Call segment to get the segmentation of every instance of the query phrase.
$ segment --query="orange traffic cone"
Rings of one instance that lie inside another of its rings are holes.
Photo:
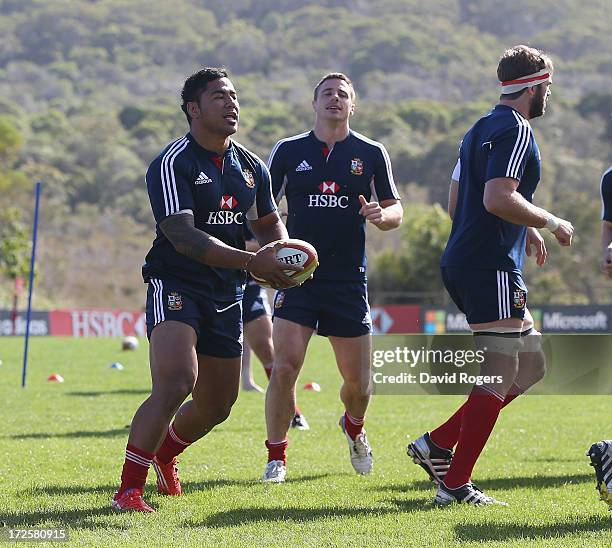
[[[47,381],[62,382],[64,382],[64,378],[61,375],[57,374],[51,374],[47,379]]]

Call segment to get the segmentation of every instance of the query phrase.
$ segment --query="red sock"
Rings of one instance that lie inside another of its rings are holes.
[[[174,427],[174,424],[170,424],[165,438],[156,454],[157,459],[163,464],[167,464],[171,462],[173,458],[183,452],[192,442],[185,440],[178,435]]]
[[[294,414],[296,415],[300,415],[302,414],[300,408],[296,405],[295,404]]]
[[[503,398],[486,387],[474,387],[463,409],[461,429],[457,446],[450,468],[444,480],[445,485],[450,488],[456,488],[469,482],[474,466],[484,447],[494,427],[503,404]]]
[[[288,440],[286,439],[280,442],[270,442],[266,440],[265,444],[268,450],[268,462],[275,460],[282,460],[286,465],[286,451],[288,444]]]
[[[459,438],[463,411],[467,402],[466,402],[444,423],[434,430],[430,432],[430,439],[439,447],[447,449],[452,449],[457,443]],[[519,386],[513,383],[503,402],[502,409],[524,392]]]
[[[126,448],[126,454],[121,477],[121,485],[119,489],[119,494],[123,493],[125,490],[133,488],[144,489],[149,468],[154,455],[146,452],[132,445],[128,444]]]
[[[345,429],[347,433],[353,440],[362,432],[365,419],[364,417],[360,418],[352,417],[346,410],[344,415],[345,419]]]

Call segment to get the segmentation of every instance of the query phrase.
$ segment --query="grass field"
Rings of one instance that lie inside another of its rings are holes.
[[[318,338],[311,346],[300,382],[317,381],[323,389],[320,393],[298,390],[298,400],[312,427],[310,432],[290,432],[288,482],[284,485],[264,485],[259,482],[265,464],[263,395],[242,392],[229,420],[183,454],[179,466],[186,496],[166,499],[155,494],[153,470],[150,474],[146,498],[159,511],[151,515],[117,514],[109,506],[122,466],[128,424],[137,406],[148,394],[149,380],[146,342],[135,352],[123,353],[117,340],[38,338],[31,341],[28,388],[20,389],[22,339],[0,337],[0,520],[10,527],[70,527],[70,546],[347,546],[609,546],[612,542],[612,516],[597,499],[592,471],[583,453],[593,441],[612,436],[609,397],[534,396],[521,398],[505,410],[473,475],[477,484],[511,506],[480,508],[460,506],[441,509],[432,508],[433,486],[405,454],[405,443],[445,419],[463,398],[444,396],[375,396],[368,415],[367,431],[375,456],[375,471],[368,477],[356,477],[349,463],[347,444],[336,423],[342,411],[337,394],[340,382],[327,341]],[[45,382],[52,372],[65,376],[64,384]],[[113,361],[124,363],[123,372],[108,368]],[[255,375],[260,384],[266,383],[259,367]]]

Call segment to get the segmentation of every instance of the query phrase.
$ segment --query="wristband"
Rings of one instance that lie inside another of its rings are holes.
[[[559,228],[560,224],[559,219],[553,215],[550,215],[547,220],[546,223],[543,228],[547,229],[551,232],[554,232]]]

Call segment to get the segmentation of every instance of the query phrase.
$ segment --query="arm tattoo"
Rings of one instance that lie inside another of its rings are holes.
[[[215,245],[215,239],[207,233],[195,228],[193,215],[185,213],[171,215],[160,222],[159,226],[166,237],[172,244],[177,252],[201,263],[207,263],[207,255],[211,247]]]

